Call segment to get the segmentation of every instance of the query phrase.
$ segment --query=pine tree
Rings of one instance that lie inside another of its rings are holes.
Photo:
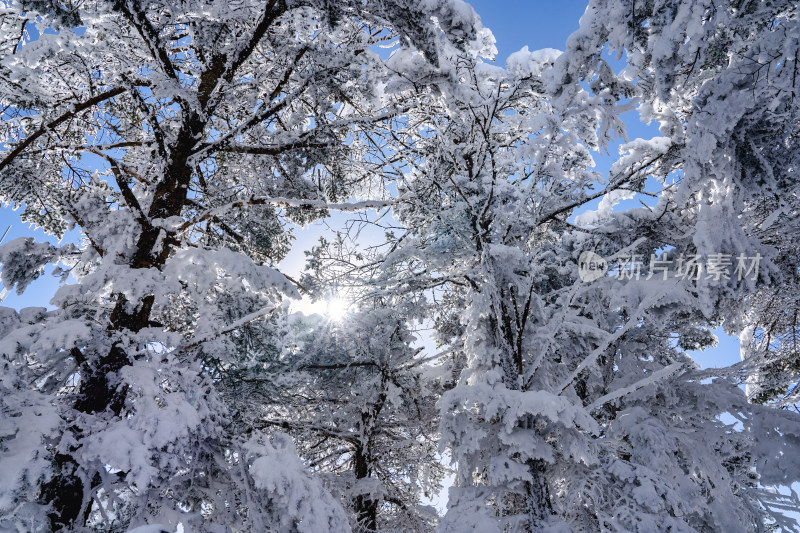
[[[419,349],[413,348],[414,337],[408,327],[409,302],[387,297],[381,300],[361,300],[339,323],[316,316],[296,320],[294,327],[297,344],[285,357],[293,368],[282,376],[277,394],[258,396],[251,425],[282,428],[295,437],[301,456],[321,475],[326,487],[340,498],[355,532],[391,531],[419,532],[431,530],[436,520],[436,511],[421,505],[421,497],[433,497],[443,474],[443,468],[436,454],[437,411],[435,406],[438,383],[427,372]]]
[[[417,122],[434,126],[419,134],[415,151],[420,156],[401,191],[413,198],[395,210],[408,231],[385,260],[392,265],[409,264],[416,274],[397,279],[398,290],[441,285],[454,293],[450,315],[439,319],[441,339],[461,354],[459,384],[441,398],[443,440],[459,472],[440,531],[646,531],[761,530],[772,525],[795,527],[780,511],[784,504],[768,486],[790,483],[800,420],[794,416],[749,404],[741,390],[727,379],[706,384],[685,351],[713,343],[707,329],[717,317],[707,313],[712,284],[672,270],[662,272],[643,261],[636,276],[626,255],[653,259],[667,245],[673,253],[694,250],[683,235],[700,222],[678,209],[668,175],[677,149],[666,139],[629,142],[600,190],[592,189],[603,179],[592,172],[589,148],[603,147],[619,120],[617,98],[631,98],[638,89],[601,66],[590,88],[562,84],[572,67],[570,55],[524,50],[509,58],[506,71],[463,57],[451,61],[451,86],[445,86],[432,114]],[[664,180],[655,206],[612,213],[613,205],[629,191],[641,191],[650,175]],[[578,263],[587,251],[606,257],[617,274],[585,282],[579,278]],[[574,209],[602,196],[599,211],[582,215],[580,227],[568,220]],[[594,99],[589,91],[609,97]],[[738,424],[725,421],[732,414]]]
[[[55,247],[20,239],[0,248],[3,286],[22,291],[45,263],[56,263],[77,282],[63,286],[52,300],[53,310],[3,311],[3,437],[0,506],[5,526],[22,530],[123,529],[151,522],[205,529],[336,531],[348,529],[345,514],[316,481],[305,473],[287,438],[252,432],[234,435],[215,380],[215,367],[233,364],[219,338],[275,312],[284,297],[298,296],[294,284],[272,267],[288,250],[290,222],[303,223],[336,208],[364,208],[341,202],[381,188],[380,180],[372,181],[363,141],[371,129],[387,128],[409,105],[402,90],[386,91],[395,76],[374,48],[396,39],[419,55],[418,66],[434,69],[441,51],[478,38],[479,25],[472,10],[462,3],[444,0],[417,6],[405,1],[283,2],[146,2],[132,1],[52,2],[5,2],[0,18],[0,108],[0,142],[9,149],[0,154],[0,200],[23,209],[22,218],[60,237],[69,227],[81,230],[82,243]]]
[[[662,159],[664,177],[671,171],[675,179],[674,206],[683,211],[685,245],[675,244],[679,250],[704,255],[717,253],[762,258],[758,274],[704,288],[704,315],[724,324],[729,333],[742,336],[743,362],[733,371],[746,373],[749,393],[753,399],[787,407],[797,400],[798,369],[793,297],[798,286],[796,221],[791,215],[797,208],[794,174],[798,163],[797,45],[800,35],[797,3],[785,1],[712,3],[690,0],[661,2],[643,1],[612,2],[599,0],[590,2],[580,28],[567,42],[571,76],[587,80],[610,71],[604,59],[604,51],[625,55],[625,68],[619,77],[632,80],[639,114],[644,121],[657,121],[671,148],[670,157]]]

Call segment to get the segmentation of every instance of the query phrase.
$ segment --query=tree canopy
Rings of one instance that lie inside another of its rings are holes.
[[[69,1],[3,0],[0,15],[0,202],[21,210],[22,219],[58,237],[77,229],[81,239],[53,244],[23,237],[0,245],[0,282],[21,293],[51,264],[63,281],[48,308],[0,309],[0,529],[14,531],[323,531],[390,532],[799,531],[800,500],[790,487],[800,479],[797,222],[797,54],[800,47],[799,7],[790,1],[593,0],[562,50],[522,50],[497,63],[493,35],[462,0]],[[350,218],[308,251],[303,273],[283,272],[278,263],[297,246],[296,229],[337,212]],[[717,325],[742,339],[741,363],[702,370],[686,352],[714,344]],[[345,301],[341,317],[306,316],[290,307],[299,297]],[[659,125],[660,137],[628,140],[625,122],[633,115]],[[624,140],[609,173],[599,172],[592,154]],[[442,516],[429,503],[444,488],[450,496]],[[621,199],[643,199],[641,207],[622,208]]]

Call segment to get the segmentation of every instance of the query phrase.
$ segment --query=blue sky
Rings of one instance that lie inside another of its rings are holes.
[[[502,64],[509,55],[525,46],[532,50],[543,48],[563,49],[567,36],[578,28],[579,20],[585,9],[587,3],[583,0],[544,1],[540,0],[476,0],[469,2],[480,16],[484,25],[492,30],[497,41],[498,55],[496,60]]]
[[[484,25],[492,30],[496,38],[498,51],[496,62],[502,65],[510,54],[527,45],[529,49],[550,48],[563,49],[567,38],[577,27],[586,5],[585,0],[562,0],[557,2],[537,0],[475,0],[470,2],[481,17]],[[46,275],[37,280],[21,297],[12,292],[7,296],[2,305],[18,308],[29,306],[45,306],[58,286],[53,276]],[[692,354],[701,366],[722,366],[738,361],[739,357],[738,339],[729,337],[718,329],[719,344],[716,348]],[[57,240],[20,222],[18,216],[8,208],[0,208],[0,236],[9,224],[11,228],[4,242],[23,236],[31,236],[39,240]],[[319,224],[302,232],[299,236],[296,249],[281,266],[291,271],[298,271],[303,259],[302,249],[309,247],[324,230]],[[659,133],[654,126],[648,127],[639,122],[634,113],[627,120],[629,138],[655,136]],[[609,147],[610,154],[594,154],[598,170],[605,171],[614,159],[618,144]],[[67,238],[74,241],[78,238],[77,233],[70,233]]]

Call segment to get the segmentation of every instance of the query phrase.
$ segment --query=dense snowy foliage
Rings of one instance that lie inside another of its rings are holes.
[[[328,531],[389,532],[800,531],[798,500],[789,487],[800,480],[800,448],[798,319],[797,74],[800,14],[793,1],[593,0],[564,51],[522,49],[496,65],[494,39],[462,0],[85,1],[0,0],[0,199],[55,236],[79,229],[81,242],[53,244],[22,238],[0,245],[0,282],[21,293],[52,263],[63,281],[49,308],[0,309],[0,529],[14,531]],[[353,220],[309,251],[301,277],[276,268],[295,244],[294,229],[335,211],[352,212]],[[742,362],[729,368],[701,370],[685,352],[715,343],[709,329],[721,325],[742,338]],[[289,307],[299,297],[348,300],[341,317],[304,316]],[[622,114],[660,123],[660,137],[628,140]],[[597,172],[592,155],[617,139],[625,140],[608,174]],[[429,503],[445,487],[449,496],[443,517]],[[646,197],[641,207],[620,210],[619,201]],[[585,276],[588,261],[602,269]]]
[[[387,128],[410,105],[403,90],[385,91],[397,77],[375,50],[387,43],[418,51],[420,68],[434,69],[442,52],[480,38],[482,32],[471,8],[459,1],[403,2],[144,2],[5,2],[2,14],[2,154],[0,180],[3,201],[24,206],[23,218],[57,235],[77,225],[85,240],[79,245],[54,246],[15,240],[2,247],[3,285],[22,291],[46,262],[56,262],[76,281],[63,286],[52,302],[56,309],[2,310],[3,485],[0,500],[3,528],[125,530],[145,523],[182,524],[185,530],[347,530],[346,513],[297,458],[288,437],[238,425],[231,419],[219,373],[242,363],[233,333],[280,310],[283,298],[298,296],[292,281],[272,267],[289,249],[288,223],[303,223],[324,214],[328,204],[383,187],[368,164],[370,130]]]
[[[794,481],[800,420],[792,414],[751,404],[729,379],[705,384],[681,350],[710,342],[704,328],[715,320],[728,289],[713,276],[681,276],[674,270],[658,272],[645,262],[639,276],[607,276],[587,284],[577,276],[580,253],[590,249],[609,259],[617,270],[625,270],[624,257],[634,254],[649,258],[663,249],[689,254],[685,234],[700,231],[690,202],[678,204],[683,184],[658,191],[656,206],[611,214],[603,207],[579,218],[592,224],[582,228],[567,221],[571,209],[600,194],[613,199],[616,192],[642,188],[645,176],[665,171],[656,161],[672,157],[672,146],[665,138],[630,142],[606,179],[591,173],[589,147],[603,146],[603,131],[618,124],[613,98],[596,98],[576,84],[567,90],[559,81],[574,67],[567,54],[522,51],[509,57],[506,70],[463,59],[453,67],[453,82],[439,111],[434,108],[416,148],[423,155],[404,185],[420,200],[397,207],[397,216],[410,229],[385,262],[414,264],[415,274],[397,279],[396,291],[413,282],[449,280],[459,297],[445,307],[452,318],[438,329],[441,340],[462,357],[459,384],[440,399],[442,440],[459,471],[441,531],[656,531],[755,530],[783,519],[770,486]],[[591,91],[630,96],[637,88],[598,74]],[[727,412],[733,413],[740,426],[724,420]]]
[[[681,183],[672,200],[679,209],[691,202],[697,207],[684,213],[683,241],[698,254],[727,253],[765,256],[761,271],[763,282],[749,291],[731,284],[707,290],[706,315],[726,319],[726,328],[742,336],[744,349],[741,371],[750,374],[749,395],[755,399],[787,405],[797,401],[798,364],[796,306],[798,275],[797,266],[796,185],[793,180],[798,164],[798,51],[800,44],[797,3],[788,1],[706,2],[702,1],[656,2],[634,0],[619,2],[590,2],[579,29],[566,44],[574,64],[581,65],[574,73],[588,80],[609,73],[600,57],[602,49],[626,57],[626,67],[618,78],[633,82],[642,119],[657,121],[671,149],[659,172],[665,177],[672,170]]]

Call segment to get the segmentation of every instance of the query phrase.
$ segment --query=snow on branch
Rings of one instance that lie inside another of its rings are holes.
[[[645,313],[663,297],[670,292],[675,290],[675,284],[665,286],[665,288],[646,298],[644,302],[640,305],[636,313],[630,317],[625,326],[619,329],[612,335],[611,335],[585,358],[580,363],[558,388],[558,394],[562,394],[569,386],[580,374],[584,370],[594,363],[599,356],[615,342],[632,329],[639,324],[639,320],[643,317]]]
[[[678,371],[683,367],[683,363],[674,363],[665,367],[626,387],[621,388],[599,398],[585,408],[589,411],[597,409],[610,402],[637,391],[649,385],[665,379]]]
[[[267,307],[246,315],[228,326],[217,331],[199,336],[193,339],[186,345],[179,347],[177,351],[186,351],[196,347],[204,343],[215,339],[221,336],[234,331],[259,319],[271,315],[278,307]]]
[[[399,197],[382,200],[366,200],[355,202],[332,203],[321,200],[302,199],[283,197],[254,197],[249,199],[232,202],[220,207],[212,209],[184,223],[179,227],[179,231],[183,231],[194,225],[214,217],[220,216],[231,209],[257,205],[283,205],[289,207],[301,207],[339,211],[361,211],[367,209],[380,209],[396,205],[410,198],[410,195],[404,195]]]
[[[79,113],[116,96],[126,92],[127,88],[123,87],[116,87],[95,96],[87,100],[72,107],[71,110],[64,113],[54,120],[44,125],[22,141],[12,150],[8,154],[0,163],[0,172],[9,165],[14,159],[37,139],[46,132],[58,126],[73,117]]]

